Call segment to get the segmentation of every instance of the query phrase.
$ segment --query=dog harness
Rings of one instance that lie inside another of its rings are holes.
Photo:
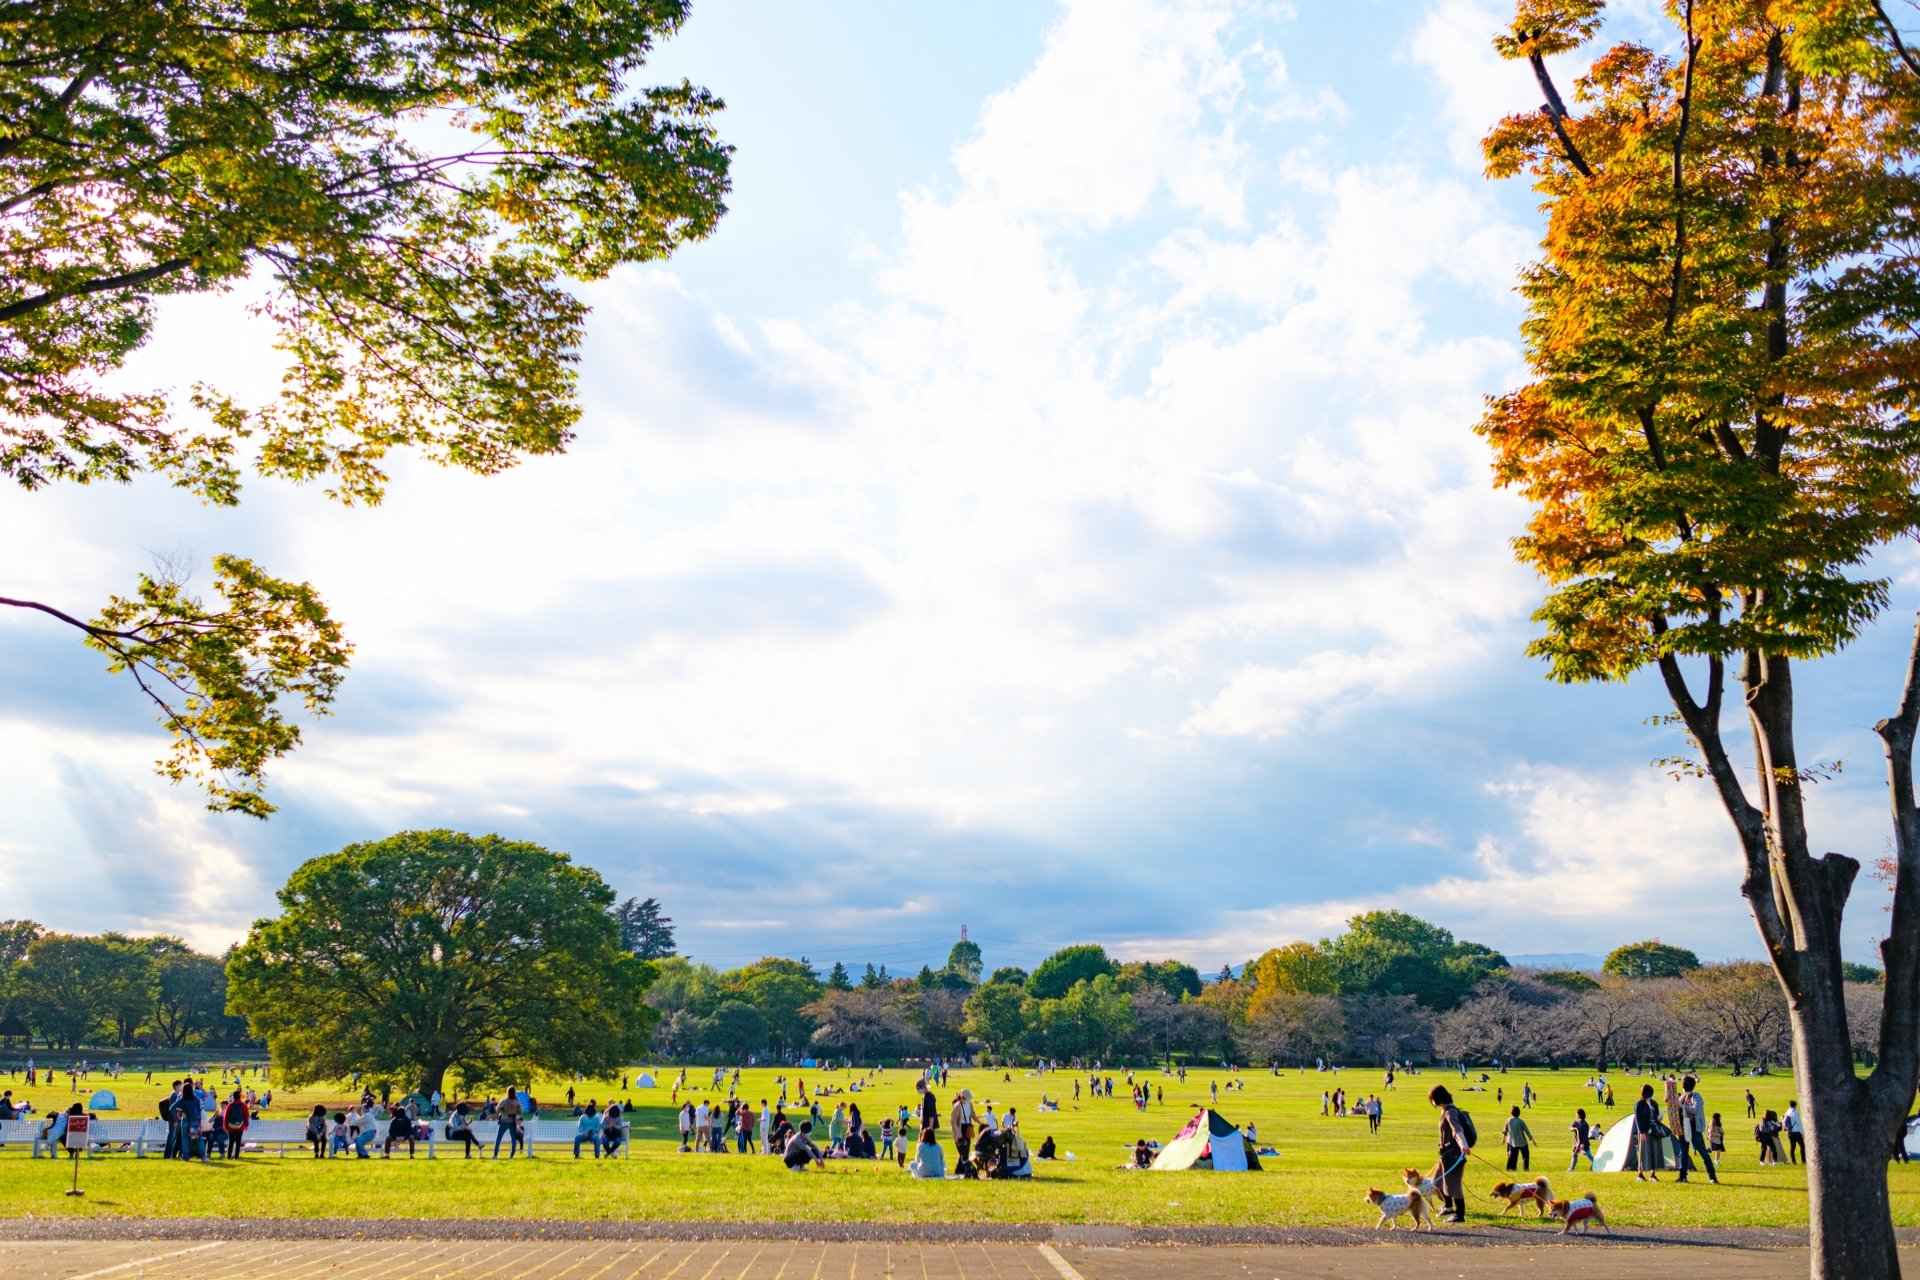
[[[1569,1208],[1567,1223],[1569,1227],[1589,1219],[1593,1216],[1597,1206],[1593,1200],[1584,1198],[1573,1203]]]

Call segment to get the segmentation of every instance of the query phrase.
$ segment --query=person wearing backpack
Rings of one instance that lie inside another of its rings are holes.
[[[1444,1085],[1435,1085],[1429,1092],[1429,1103],[1441,1111],[1438,1129],[1438,1163],[1430,1177],[1441,1193],[1442,1219],[1456,1223],[1466,1222],[1462,1166],[1477,1141],[1477,1132],[1469,1114],[1454,1105],[1450,1092]]]
[[[220,1113],[220,1121],[224,1144],[224,1155],[231,1160],[240,1157],[244,1133],[251,1119],[241,1090],[236,1088]]]

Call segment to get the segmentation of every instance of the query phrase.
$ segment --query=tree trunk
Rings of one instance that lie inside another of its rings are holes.
[[[445,1075],[449,1065],[445,1062],[423,1063],[418,1093],[430,1101],[436,1091],[442,1090]]]
[[[1806,1150],[1812,1268],[1814,1280],[1898,1280],[1901,1274],[1888,1193],[1888,1140],[1895,1123],[1880,1116],[1865,1089],[1834,1089],[1834,1081],[1815,1078],[1801,1080]]]

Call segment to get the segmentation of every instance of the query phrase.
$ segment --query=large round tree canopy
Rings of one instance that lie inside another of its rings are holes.
[[[573,865],[568,857],[526,842],[439,830],[404,833],[311,860],[296,870],[279,894],[282,916],[257,922],[229,963],[230,1005],[267,1042],[283,1079],[293,1084],[341,1078],[355,1071],[404,1079],[430,1095],[451,1070],[466,1084],[524,1079],[534,1072],[606,1074],[643,1053],[653,1017],[643,998],[654,968],[621,948],[612,889],[592,870]]]

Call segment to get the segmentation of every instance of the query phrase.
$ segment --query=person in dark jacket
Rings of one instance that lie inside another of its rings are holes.
[[[1456,1223],[1465,1223],[1463,1167],[1472,1145],[1468,1137],[1466,1121],[1453,1102],[1450,1092],[1444,1085],[1435,1085],[1429,1092],[1429,1103],[1441,1110],[1438,1131],[1438,1162],[1430,1178],[1441,1192],[1442,1219]]]
[[[1658,1182],[1657,1167],[1660,1161],[1661,1135],[1660,1109],[1654,1098],[1654,1090],[1652,1084],[1644,1084],[1634,1108],[1633,1128],[1638,1166],[1635,1180],[1646,1181],[1649,1177]]]
[[[184,1083],[184,1088],[173,1110],[181,1132],[181,1159],[200,1158],[204,1163],[209,1158],[202,1134],[204,1108],[194,1081],[189,1078]]]

